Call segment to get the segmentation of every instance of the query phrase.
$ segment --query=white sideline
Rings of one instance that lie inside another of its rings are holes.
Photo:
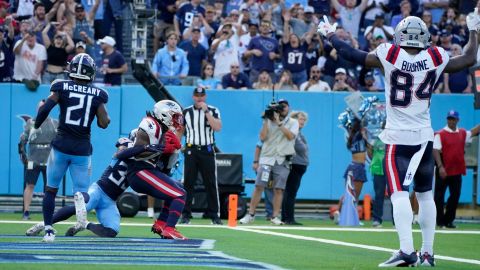
[[[392,253],[397,250],[374,246],[359,244],[352,243],[334,240],[333,240],[295,235],[283,233],[253,229],[250,227],[234,227],[233,230],[237,230],[262,234],[271,235],[290,238],[301,240],[313,241],[318,242],[329,244],[359,248],[378,251],[383,251]],[[480,265],[480,261],[478,260],[458,258],[448,256],[444,256],[435,254],[435,258],[438,259],[457,262],[467,263],[471,264]]]

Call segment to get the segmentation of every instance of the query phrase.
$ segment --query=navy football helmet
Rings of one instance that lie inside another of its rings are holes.
[[[88,81],[93,81],[95,77],[96,69],[95,61],[87,54],[85,53],[80,53],[73,58],[69,65],[69,77],[72,78]]]

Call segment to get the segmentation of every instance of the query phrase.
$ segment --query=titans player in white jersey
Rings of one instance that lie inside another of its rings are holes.
[[[339,54],[348,60],[372,68],[382,68],[386,79],[385,92],[387,108],[387,125],[380,138],[386,145],[385,164],[384,169],[387,176],[393,209],[393,215],[400,242],[400,250],[389,259],[378,266],[381,267],[410,266],[418,265],[435,266],[433,246],[436,218],[436,210],[432,190],[434,164],[432,150],[434,134],[432,129],[429,110],[431,97],[434,87],[442,72],[456,72],[475,64],[478,46],[477,35],[480,25],[480,16],[477,9],[467,17],[467,26],[469,30],[469,40],[462,55],[450,58],[443,49],[429,44],[430,36],[427,26],[420,18],[412,16],[406,17],[396,26],[393,44],[380,44],[375,51],[368,53],[355,49],[335,36],[336,23],[331,25],[325,15],[318,27],[318,32],[327,37]],[[413,215],[408,191],[411,181],[415,181],[414,188],[419,204],[419,222],[422,232],[422,245],[419,255],[415,252],[412,233],[412,223]]]

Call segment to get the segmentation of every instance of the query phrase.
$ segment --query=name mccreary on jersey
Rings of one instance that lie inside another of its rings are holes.
[[[73,91],[87,94],[91,94],[97,96],[99,96],[101,90],[94,87],[74,84],[70,86],[68,82],[64,82],[63,85],[63,90]]]
[[[412,63],[405,61],[402,62],[401,70],[411,72],[421,71],[430,69],[430,68],[427,63],[427,62],[426,58],[425,60],[419,61]]]

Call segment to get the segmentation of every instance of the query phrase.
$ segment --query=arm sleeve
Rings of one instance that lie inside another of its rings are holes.
[[[125,149],[117,153],[116,156],[118,159],[123,160],[128,159],[137,155],[141,153],[145,152],[145,145],[139,145],[129,148]]]
[[[329,38],[329,40],[333,46],[338,52],[338,54],[345,58],[347,60],[353,62],[357,64],[364,65],[365,63],[366,58],[368,54],[367,52],[356,49],[355,49],[351,46],[345,42],[341,40],[334,34]]]

